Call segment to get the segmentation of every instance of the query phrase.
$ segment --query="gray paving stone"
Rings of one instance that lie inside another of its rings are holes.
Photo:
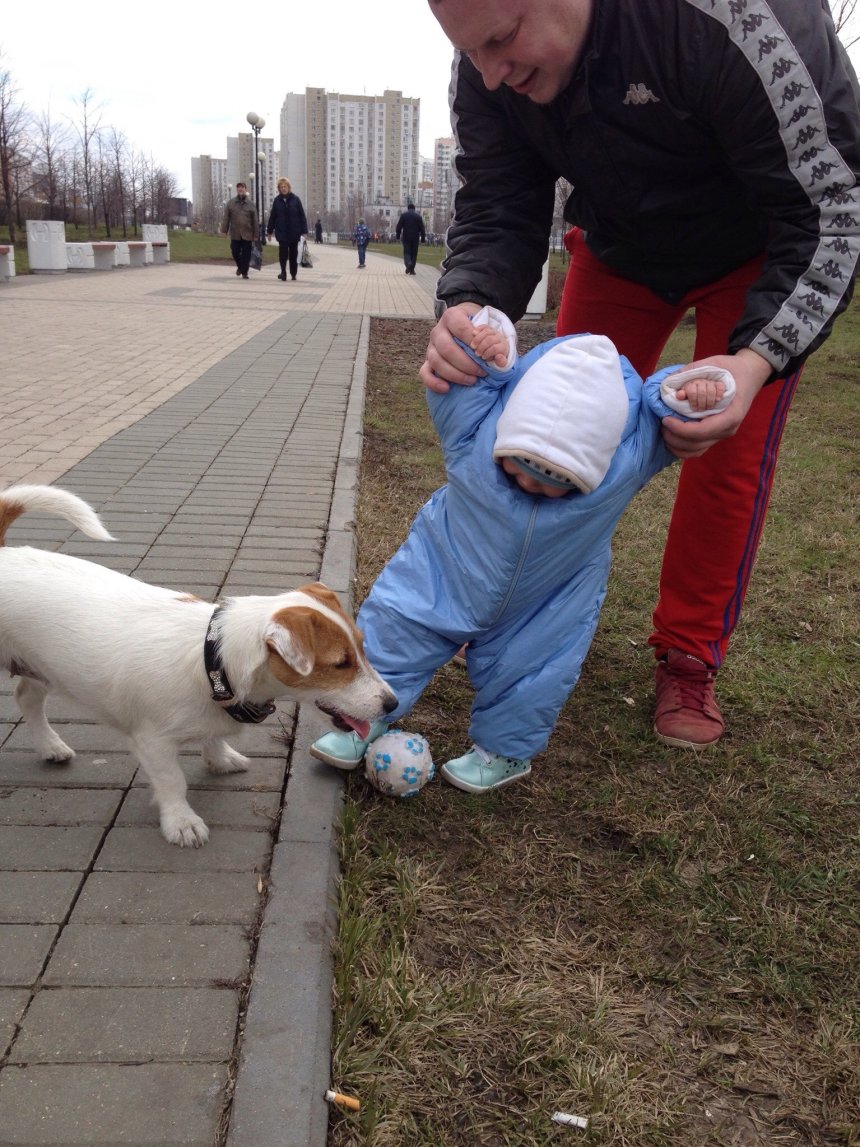
[[[59,734],[77,754],[120,754],[129,752],[129,742],[127,737],[118,731],[104,725],[79,722],[80,713],[71,721],[62,721],[52,710],[49,718]],[[14,750],[29,748],[30,744],[28,733],[23,722],[7,743],[5,749]]]
[[[156,924],[161,923],[252,925],[259,913],[261,899],[258,874],[249,872],[219,872],[215,877],[209,872],[182,873],[94,872],[90,874],[74,907],[71,919],[72,924],[103,923]]]
[[[55,925],[1,924],[0,929],[0,987],[28,987],[34,984],[40,973],[46,957],[59,930]]]
[[[44,871],[48,870],[83,871],[89,866],[102,838],[104,830],[97,826],[32,826],[2,825],[0,829],[0,870],[19,871]]]
[[[244,792],[191,789],[188,798],[198,815],[202,817],[209,827],[254,828],[267,831],[271,829],[280,811],[280,793],[275,791],[257,792]],[[127,794],[116,821],[117,826],[158,826],[158,813],[150,795],[142,788],[135,788]]]
[[[44,975],[43,982],[46,986],[167,986],[231,986],[242,981],[247,974],[249,957],[248,942],[243,929],[232,925],[131,925],[69,924],[62,932]]]
[[[30,990],[22,989],[5,989],[0,989],[0,1056],[2,1056],[11,1039],[30,998]]]
[[[73,760],[64,764],[54,764],[38,760],[30,750],[21,748],[13,750],[5,747],[0,754],[0,786],[21,785],[32,787],[85,788],[126,788],[132,781],[138,769],[137,762],[127,754],[100,754],[96,752],[78,753]]]
[[[0,871],[0,923],[11,923],[20,924],[61,923],[67,916],[83,878],[81,873],[57,871],[40,872],[30,871],[16,872]]]
[[[33,1067],[7,1067],[0,1074],[0,1124],[3,1144],[33,1147],[82,1147],[129,1145],[153,1147],[212,1147],[222,1107],[227,1071],[225,1065],[199,1064],[140,1064],[136,1065],[45,1065]]]
[[[123,797],[121,791],[108,789],[94,790],[81,789],[29,788],[19,786],[14,788],[0,788],[0,824],[35,825],[56,825],[109,824]]]
[[[245,829],[216,828],[211,832],[208,842],[201,848],[181,848],[166,841],[157,827],[115,827],[109,833],[95,863],[96,871],[194,872],[247,871],[266,871],[272,845],[269,833]],[[195,808],[193,792],[189,803]]]
[[[94,1062],[121,1063],[172,1061],[191,1062],[217,1062],[229,1059],[234,1041],[239,999],[236,990],[212,988],[92,988],[42,990],[36,994],[8,1061],[18,1064]]]
[[[19,708],[10,691],[0,694],[0,719],[4,722],[17,722],[21,716]]]
[[[234,742],[234,746],[250,756],[252,761],[251,768],[245,772],[226,774],[211,774],[199,758],[182,757],[181,763],[189,788],[194,790],[233,791],[274,791],[281,793],[287,760],[254,756],[247,747]],[[135,777],[134,784],[136,788],[149,788],[149,782],[141,769]]]

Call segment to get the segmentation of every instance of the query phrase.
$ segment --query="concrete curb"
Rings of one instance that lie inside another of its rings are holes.
[[[337,927],[336,902],[340,869],[336,836],[343,800],[343,780],[336,772],[312,760],[308,747],[321,732],[321,721],[314,711],[300,707],[279,837],[272,857],[270,888],[256,960],[227,1143],[231,1147],[325,1147],[330,1113],[323,1093],[330,1084],[332,949]],[[337,592],[351,609],[353,605],[355,551],[354,516],[358,489],[370,319],[364,315],[353,369],[320,579]]]

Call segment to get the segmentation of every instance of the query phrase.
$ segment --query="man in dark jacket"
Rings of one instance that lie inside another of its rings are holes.
[[[267,238],[271,240],[273,232],[279,244],[280,280],[285,281],[288,260],[291,280],[296,280],[298,265],[298,248],[300,240],[307,236],[308,226],[302,202],[292,191],[290,181],[286,178],[280,178],[277,185],[278,193],[273,202],[267,225]]]
[[[257,239],[258,223],[256,207],[247,195],[247,188],[245,182],[238,182],[236,186],[237,195],[226,204],[221,230],[230,238],[231,252],[236,264],[236,275],[247,281],[253,240]]]
[[[425,226],[422,216],[417,212],[413,203],[408,202],[406,211],[402,213],[396,226],[396,237],[402,240],[405,273],[414,275],[419,243],[425,241]]]
[[[437,318],[420,377],[435,392],[475,381],[474,366],[453,340],[468,335],[469,315],[486,303],[521,318],[546,258],[556,179],[563,177],[573,188],[565,206],[570,261],[557,332],[607,334],[643,377],[651,375],[664,343],[689,308],[697,313],[695,360],[729,369],[737,382],[737,396],[724,412],[699,425],[664,420],[664,439],[683,464],[664,559],[651,643],[657,656],[655,733],[667,744],[700,748],[718,741],[724,727],[713,684],[741,609],[761,533],[784,423],[803,363],[822,342],[851,297],[860,249],[860,97],[856,78],[837,37],[826,0],[660,0],[430,0],[431,9],[458,51],[449,92],[460,180],[437,296]]]

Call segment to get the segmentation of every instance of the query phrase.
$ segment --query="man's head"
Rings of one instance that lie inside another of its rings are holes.
[[[431,10],[455,48],[466,54],[481,74],[487,89],[494,90],[504,83],[539,104],[549,103],[561,93],[571,80],[588,32],[594,0],[429,0]]]
[[[414,203],[408,201],[407,205],[407,209],[410,210],[414,210],[415,208]]]
[[[240,198],[244,198],[247,193],[247,185],[243,182],[237,182],[236,187],[237,196]]]

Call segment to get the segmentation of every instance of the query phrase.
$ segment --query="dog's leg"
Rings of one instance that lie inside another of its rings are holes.
[[[155,802],[159,810],[161,831],[168,842],[184,847],[188,846],[199,847],[207,841],[209,834],[206,824],[193,810],[186,800],[187,784],[179,762],[178,749],[175,742],[153,730],[138,730],[132,737],[133,748],[152,786]]]
[[[210,772],[217,775],[243,772],[248,770],[250,766],[249,759],[234,749],[222,738],[214,738],[204,742],[202,746],[202,754],[205,765]]]
[[[21,677],[16,687],[15,697],[27,724],[35,751],[45,760],[59,763],[71,760],[75,755],[74,750],[64,743],[48,722],[45,711],[45,701],[49,691],[41,682],[29,677]]]

